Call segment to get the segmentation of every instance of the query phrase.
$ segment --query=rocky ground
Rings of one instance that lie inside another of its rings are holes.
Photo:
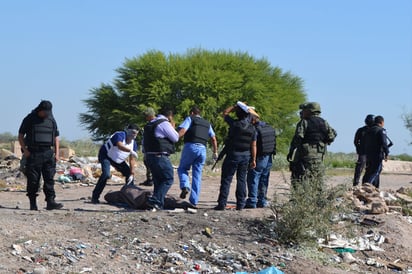
[[[273,212],[269,209],[258,209],[214,211],[219,187],[219,172],[214,173],[207,171],[204,176],[201,200],[198,211],[159,211],[155,212],[134,210],[116,207],[103,203],[96,205],[89,203],[93,186],[79,183],[56,183],[57,200],[64,203],[64,210],[46,211],[43,193],[39,197],[39,211],[28,211],[28,200],[21,188],[25,178],[18,178],[0,192],[0,273],[202,273],[218,273],[255,272],[274,266],[285,273],[391,273],[395,271],[402,273],[412,273],[412,220],[395,212],[367,217],[377,221],[376,225],[362,225],[355,222],[353,236],[367,236],[377,247],[375,251],[369,250],[342,255],[330,248],[302,248],[281,246],[272,238],[263,233],[262,221],[270,223]],[[385,173],[381,180],[381,190],[395,190],[401,187],[412,187],[412,172]],[[288,172],[274,171],[271,176],[270,194],[288,195]],[[351,184],[350,173],[338,171],[327,179],[329,184]],[[120,190],[121,183],[110,183],[104,191]],[[170,192],[177,196],[180,192],[176,180]],[[234,184],[231,185],[230,205],[234,205]],[[143,169],[139,168],[137,181],[143,181]],[[362,214],[356,213],[353,218],[363,218]],[[389,262],[396,264],[388,269]]]

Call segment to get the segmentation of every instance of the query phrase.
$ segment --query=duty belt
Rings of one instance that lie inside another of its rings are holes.
[[[147,152],[144,154],[148,155],[161,156],[168,156],[171,154],[164,152]]]
[[[47,151],[53,149],[53,146],[29,146],[28,149],[30,152],[40,152]]]

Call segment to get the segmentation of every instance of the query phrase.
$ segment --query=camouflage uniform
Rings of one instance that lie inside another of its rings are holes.
[[[321,111],[319,103],[313,102],[309,102],[300,105],[302,119],[297,123],[295,134],[291,142],[289,153],[287,158],[290,163],[291,177],[293,186],[304,178],[309,178],[313,176],[322,176],[323,172],[323,159],[327,145],[333,142],[336,136],[336,132],[328,123],[328,122],[319,116]]]

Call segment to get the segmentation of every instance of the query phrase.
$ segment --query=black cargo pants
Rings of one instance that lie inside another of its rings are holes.
[[[44,181],[43,190],[47,201],[55,199],[54,182],[54,178],[56,171],[56,164],[54,152],[50,147],[46,149],[41,149],[31,150],[30,156],[27,159],[26,165],[27,187],[27,196],[32,197],[36,197],[40,186],[40,179],[42,175]]]

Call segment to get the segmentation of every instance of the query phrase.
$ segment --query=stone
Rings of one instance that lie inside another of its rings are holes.
[[[46,268],[42,267],[38,267],[34,269],[32,273],[35,274],[47,274],[48,272]]]
[[[401,200],[407,203],[412,203],[412,197],[409,196],[401,193],[395,193],[395,196]]]
[[[389,210],[388,206],[384,202],[380,201],[374,201],[376,202],[372,202],[370,213],[373,214],[382,214],[388,212]]]

